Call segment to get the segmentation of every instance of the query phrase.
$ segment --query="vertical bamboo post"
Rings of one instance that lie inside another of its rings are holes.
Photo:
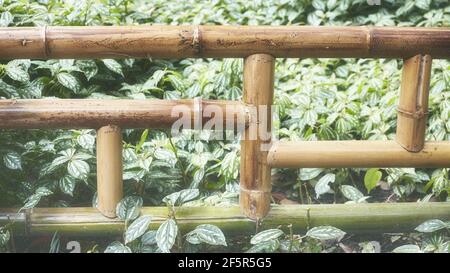
[[[263,139],[263,131],[270,133],[272,120],[271,109],[273,98],[274,72],[274,57],[266,54],[255,54],[245,58],[244,63],[244,92],[243,97],[244,103],[249,104],[252,109],[251,116],[248,127],[244,130],[244,134],[241,143],[240,187],[240,204],[242,212],[249,218],[258,220],[266,215],[270,209],[271,193],[271,169],[267,163],[267,149],[262,149],[264,144],[270,144],[270,136],[266,134]]]
[[[398,110],[397,125],[396,140],[402,147],[411,152],[418,152],[422,150],[424,146],[426,125],[428,109],[428,101],[431,66],[432,61],[430,55],[417,55],[404,61],[402,76],[400,99]]]
[[[116,217],[116,207],[117,205],[123,197],[122,162],[122,133],[120,127],[113,125],[108,125],[97,130],[97,181],[98,203],[98,208],[101,213],[107,217],[113,218]]]

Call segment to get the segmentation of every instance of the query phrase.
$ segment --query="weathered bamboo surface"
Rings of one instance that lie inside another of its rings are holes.
[[[33,129],[60,128],[74,129],[81,128],[99,128],[105,125],[114,124],[123,128],[170,128],[181,117],[190,117],[191,125],[199,120],[204,124],[212,118],[205,111],[210,112],[215,109],[222,114],[223,126],[225,130],[227,122],[239,126],[245,126],[246,119],[246,106],[240,102],[234,101],[217,101],[196,99],[180,100],[160,100],[156,99],[140,100],[112,100],[78,99],[39,99],[31,100],[26,99],[22,100],[0,100],[0,129]]]
[[[426,124],[428,115],[428,109],[429,89],[432,59],[430,55],[417,55],[404,61],[401,84],[400,103],[399,101],[397,120],[396,141],[405,149],[412,152],[418,152],[423,148],[425,139]]]
[[[277,205],[272,207],[269,213],[260,224],[259,230],[291,224],[296,232],[304,232],[309,227],[324,225],[330,225],[335,226],[349,233],[365,233],[402,232],[413,231],[415,227],[427,220],[433,219],[450,220],[450,203],[446,202],[439,203],[382,203],[348,204],[306,205]],[[59,234],[72,235],[90,235],[103,236],[121,234],[124,230],[124,222],[117,219],[107,218],[93,208],[36,208],[23,213],[16,213],[10,209],[0,209],[0,226],[7,223],[14,218],[16,222],[14,226],[16,234],[27,234],[31,235],[52,234],[57,230]],[[237,205],[228,207],[181,207],[176,210],[177,223],[183,233],[193,230],[198,224],[211,224],[216,225],[228,234],[253,234],[256,229],[255,222],[243,215]],[[152,219],[149,229],[155,229],[167,218],[168,212],[167,207],[146,207],[141,210],[142,214],[151,215]]]
[[[245,130],[241,145],[240,178],[240,203],[243,213],[247,216],[253,219],[259,219],[264,217],[270,209],[271,195],[271,169],[267,164],[267,150],[261,145],[268,145],[271,141],[271,133],[272,113],[270,110],[273,100],[274,86],[274,70],[275,60],[272,56],[265,54],[255,54],[244,59],[244,84],[243,101],[256,107],[251,115],[249,125]]]
[[[273,167],[288,168],[321,168],[372,167],[428,167],[432,168],[439,167],[450,167],[450,141],[425,142],[424,148],[419,152],[408,152],[404,148],[394,141],[302,141],[288,142],[280,141],[274,143],[271,148],[268,157],[268,164]]]
[[[419,54],[428,54],[435,58],[450,58],[450,28],[372,27],[322,26],[159,26],[115,26],[65,27],[50,26],[42,27],[18,27],[0,28],[0,59],[33,58],[47,59],[60,58],[146,58],[227,57],[244,57],[254,54],[264,53],[277,57],[346,57],[407,58]]]
[[[116,217],[116,207],[117,205],[123,197],[123,173],[122,150],[122,132],[120,127],[113,125],[107,125],[109,126],[104,126],[97,130],[97,147],[96,151],[97,155],[97,178],[98,208],[101,213],[106,216],[112,218]]]

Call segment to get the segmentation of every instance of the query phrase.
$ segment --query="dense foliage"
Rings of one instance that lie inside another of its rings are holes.
[[[366,0],[296,0],[226,0],[196,1],[56,0],[0,0],[0,26],[173,24],[306,25],[450,26],[450,6],[447,0],[394,1],[383,0],[380,6],[368,5]],[[130,222],[123,241],[110,244],[106,251],[169,251],[175,243],[177,251],[197,251],[202,248],[191,248],[201,243],[216,245],[213,249],[227,250],[227,242],[221,231],[213,226],[199,226],[185,237],[187,242],[175,242],[178,232],[175,219],[170,219],[157,231],[146,231],[151,219],[145,216],[139,217],[138,207],[167,204],[173,208],[186,202],[194,206],[213,205],[220,206],[236,203],[238,195],[239,167],[239,141],[212,141],[209,132],[186,131],[180,136],[171,138],[169,132],[157,130],[125,130],[124,135],[124,180],[126,197],[122,202],[121,218]],[[278,59],[276,65],[275,104],[279,106],[275,125],[278,138],[291,140],[364,139],[384,140],[394,138],[402,61],[381,59]],[[239,100],[242,95],[242,59],[192,59],[176,60],[130,59],[120,60],[104,59],[100,60],[13,60],[0,62],[0,99],[57,97],[62,98],[129,98],[134,99],[157,98],[169,99],[201,97],[211,99]],[[30,208],[35,206],[58,207],[95,205],[96,178],[95,145],[95,130],[0,130],[0,206]],[[277,169],[273,171],[274,201],[280,203],[299,203],[437,201],[449,201],[450,186],[449,169],[392,169],[307,169],[291,170]],[[402,244],[409,243],[396,251],[448,251],[448,224],[431,218],[431,228],[417,228],[428,235],[402,235],[343,241],[344,232],[332,227],[311,228],[305,236],[289,234],[289,228],[264,231],[251,239],[252,248],[244,244],[243,250],[255,251],[380,251],[380,241],[384,242],[381,251],[389,251]],[[431,82],[427,140],[450,140],[450,61],[434,59]],[[8,249],[9,230],[0,231],[0,248]],[[55,235],[52,245],[59,239]]]

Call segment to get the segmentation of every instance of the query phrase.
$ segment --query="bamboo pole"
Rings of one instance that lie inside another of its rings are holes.
[[[450,141],[434,142],[426,142],[423,149],[417,153],[411,153],[407,151],[394,141],[306,141],[284,142],[280,141],[273,144],[268,155],[268,163],[271,167],[286,168],[339,168],[354,167],[358,168],[373,167],[421,167],[425,168],[450,167]]]
[[[97,182],[98,204],[98,210],[107,217],[113,218],[116,217],[116,207],[117,205],[123,197],[123,180],[122,175],[123,171],[122,160],[122,133],[120,127],[113,125],[108,125],[97,130]]]
[[[254,111],[250,116],[250,121],[249,126],[245,129],[243,139],[241,143],[240,187],[240,203],[243,213],[247,216],[253,219],[259,219],[265,216],[270,209],[271,193],[271,170],[267,163],[267,152],[262,145],[270,143],[272,115],[270,111],[273,99],[274,71],[274,57],[264,54],[255,54],[246,58],[244,62],[244,92],[243,99],[245,103],[255,106]]]
[[[188,100],[160,100],[156,99],[142,100],[121,100],[69,99],[39,99],[31,100],[26,99],[22,100],[0,100],[0,129],[65,128],[73,129],[78,128],[99,128],[106,124],[115,124],[123,128],[170,128],[175,122],[186,116],[192,125],[199,116],[204,124],[211,119],[205,112],[215,110],[221,114],[221,120],[224,129],[228,123],[235,123],[238,127],[244,127],[247,120],[246,113],[246,106],[240,102],[234,101],[221,101],[194,99]]]
[[[268,214],[260,223],[259,231],[284,225],[283,229],[287,232],[286,225],[292,224],[295,232],[304,233],[308,226],[311,228],[316,226],[329,225],[337,227],[348,233],[410,232],[421,223],[431,219],[450,220],[450,203],[446,202],[436,203],[383,203],[349,204],[299,205],[274,205]],[[13,227],[16,234],[25,234],[32,235],[51,234],[57,231],[61,234],[66,235],[107,236],[121,234],[124,229],[124,222],[116,218],[112,219],[101,215],[95,208],[36,208],[22,213],[14,213],[18,210],[6,209],[0,209],[0,226],[10,222],[13,217],[16,222]],[[176,215],[177,223],[182,233],[190,231],[200,224],[212,224],[217,226],[228,235],[238,235],[255,234],[255,222],[242,215],[238,206],[222,207],[206,207],[180,207],[176,209]],[[169,213],[167,207],[146,207],[141,210],[141,214],[153,216],[150,229],[156,230],[160,224],[166,220]]]
[[[424,148],[426,124],[428,109],[429,87],[432,61],[430,55],[417,55],[404,61],[401,86],[400,100],[398,110],[397,123],[396,140],[402,147],[411,152],[418,152]]]
[[[345,57],[408,58],[418,54],[428,54],[437,59],[450,57],[450,28],[375,27],[323,26],[88,26],[74,26],[68,27],[46,26],[44,27],[16,27],[0,28],[0,59],[33,58],[48,59],[63,58],[163,58],[212,57],[218,58],[233,57],[245,57],[249,55],[263,53],[278,57],[296,57],[303,58],[312,57],[341,58]]]

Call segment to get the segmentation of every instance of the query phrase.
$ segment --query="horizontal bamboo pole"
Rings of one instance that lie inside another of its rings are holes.
[[[428,167],[432,168],[437,167],[450,167],[450,141],[434,142],[425,142],[424,148],[420,152],[414,153],[407,151],[394,141],[306,141],[284,142],[280,141],[273,144],[268,155],[268,164],[273,167],[286,168],[308,168],[310,167],[321,168],[370,167]]]
[[[211,120],[211,113],[217,112],[221,114],[222,126],[225,130],[227,123],[245,126],[247,111],[245,105],[237,101],[216,101],[196,99],[178,100],[160,100],[156,99],[140,100],[107,100],[85,99],[41,99],[31,100],[0,100],[0,129],[6,129],[61,128],[73,129],[80,128],[97,128],[109,124],[114,124],[122,128],[169,128],[181,117],[190,117],[190,122],[193,127],[200,119],[203,124]]]
[[[201,57],[245,57],[249,55],[263,53],[278,57],[346,57],[407,58],[419,54],[428,54],[435,58],[450,58],[450,28],[373,27],[323,26],[127,26],[47,27],[18,27],[0,28],[0,59],[33,58],[47,59],[60,58],[129,58],[133,57],[172,58]]]
[[[269,213],[261,222],[260,230],[291,224],[296,232],[305,232],[307,226],[311,227],[325,225],[331,225],[339,228],[349,233],[368,233],[401,232],[413,231],[415,227],[427,220],[432,219],[450,220],[450,203],[446,202],[439,203],[383,203],[349,204],[309,205],[276,205],[272,207]],[[15,213],[10,209],[0,209],[0,226],[9,222],[13,217],[16,222],[14,228],[17,234],[27,234],[32,235],[51,234],[57,230],[60,234],[71,235],[90,235],[103,236],[120,234],[124,228],[124,222],[117,219],[108,218],[102,215],[94,208],[36,208],[23,213]],[[255,232],[255,222],[243,215],[237,205],[228,207],[183,207],[177,208],[176,213],[177,222],[182,232],[193,230],[198,224],[212,224],[218,226],[227,234],[251,234]],[[167,218],[168,212],[167,207],[146,207],[142,209],[142,214],[152,216],[151,229],[155,229]]]

